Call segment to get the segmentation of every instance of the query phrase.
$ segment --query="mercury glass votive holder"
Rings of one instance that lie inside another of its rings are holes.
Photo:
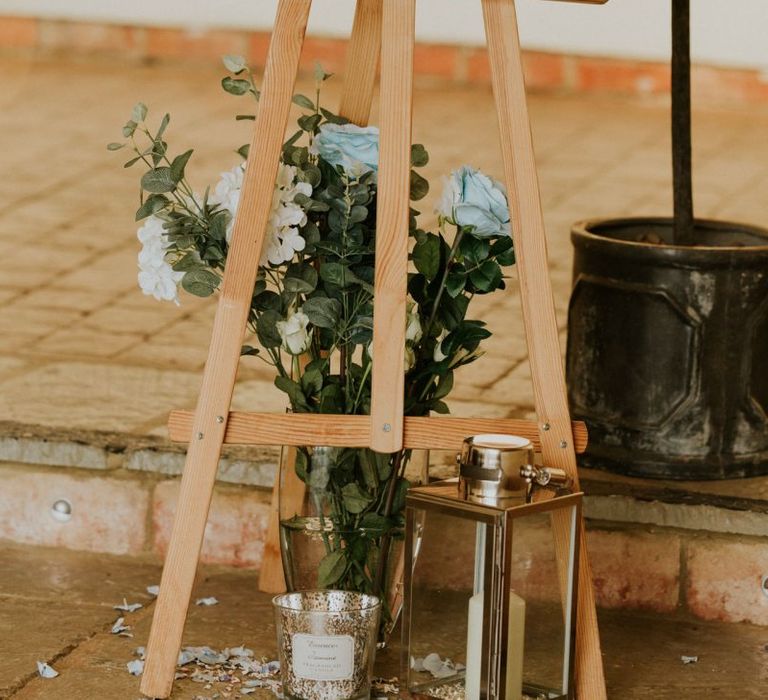
[[[375,596],[353,592],[329,590],[295,591],[273,598],[284,697],[290,700],[354,700],[369,698],[381,608],[381,601]]]

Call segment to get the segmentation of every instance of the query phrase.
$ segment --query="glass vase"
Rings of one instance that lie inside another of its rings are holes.
[[[316,447],[285,450],[281,460],[280,545],[287,591],[336,589],[378,596],[382,602],[378,643],[385,646],[401,612],[403,596],[404,538],[403,506],[408,483],[404,476],[405,472],[425,471],[428,453],[405,452],[392,455],[377,455],[366,449]],[[305,485],[296,489],[296,476]],[[294,482],[292,488],[285,488],[290,481]]]

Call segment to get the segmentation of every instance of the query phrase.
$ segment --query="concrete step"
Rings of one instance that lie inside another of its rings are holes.
[[[598,604],[603,608],[651,611],[666,614],[680,613],[693,618],[768,625],[768,478],[721,482],[662,482],[625,478],[585,469],[582,474],[590,547]],[[5,423],[0,426],[0,478],[0,537],[16,542],[125,555],[162,555],[167,547],[184,458],[183,450],[158,437],[139,437],[118,433],[62,431]],[[222,461],[203,550],[203,562],[250,568],[260,566],[269,513],[270,491],[279,458],[277,449],[228,448]],[[63,522],[52,515],[53,504],[64,499],[71,505],[71,518]],[[433,454],[434,474],[451,475],[446,459]]]
[[[146,643],[154,602],[144,588],[159,581],[160,563],[147,557],[126,557],[6,544],[0,546],[0,572],[0,698],[19,700],[81,700],[85,698],[138,698],[138,680],[127,672],[126,663],[136,658],[133,650]],[[679,616],[623,611],[602,611],[600,621],[609,698],[616,700],[674,699],[741,700],[765,697],[767,651],[765,630],[759,626],[687,621]],[[215,596],[220,603],[212,607],[191,606],[183,644],[221,648],[245,645],[268,660],[275,659],[276,647],[270,597],[256,592],[256,572],[209,566],[203,567],[193,597]],[[226,683],[213,683],[211,689],[185,679],[177,682],[172,700],[190,700],[226,692]],[[125,599],[145,605],[140,611],[124,615],[134,637],[126,638],[109,633],[118,614],[112,607]],[[388,678],[398,673],[398,639],[377,660],[377,674]],[[61,675],[48,681],[37,677],[35,661],[48,661]],[[698,657],[698,662],[684,665],[682,657]],[[272,698],[268,691],[259,691],[258,698]]]

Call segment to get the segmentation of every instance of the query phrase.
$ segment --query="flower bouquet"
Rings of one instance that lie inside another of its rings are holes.
[[[372,335],[377,191],[378,129],[358,127],[321,106],[321,86],[330,76],[317,67],[315,99],[296,94],[293,101],[301,110],[296,130],[284,144],[248,322],[254,340],[241,349],[251,361],[268,363],[275,371],[275,385],[286,394],[292,411],[331,414],[369,414],[371,401]],[[508,207],[503,186],[466,165],[447,177],[437,209],[439,230],[429,233],[418,226],[419,212],[411,208],[410,227],[411,248],[405,347],[405,415],[448,414],[447,399],[452,389],[455,371],[481,357],[480,344],[491,335],[484,322],[467,318],[472,298],[504,288],[503,268],[515,263]],[[385,602],[384,625],[391,625],[398,612],[390,601],[395,544],[401,539],[410,450],[381,455],[368,449],[309,446],[299,449],[294,469],[308,487],[307,510],[284,522],[282,545],[289,587],[299,550],[300,534],[314,533],[317,561],[304,563],[317,585],[380,595]],[[238,148],[241,160],[211,189],[196,195],[186,173],[192,150],[172,157],[165,135],[171,117],[165,115],[156,129],[149,129],[146,106],[139,102],[122,132],[127,141],[109,144],[111,151],[128,147],[134,152],[126,167],[142,164],[139,241],[139,284],[146,295],[178,303],[178,288],[201,298],[214,294],[223,278],[249,147]],[[242,58],[229,56],[223,60],[230,73],[221,82],[225,91],[258,102],[260,90]],[[430,158],[423,145],[412,146],[411,201],[421,201],[429,192],[429,182],[417,172]]]

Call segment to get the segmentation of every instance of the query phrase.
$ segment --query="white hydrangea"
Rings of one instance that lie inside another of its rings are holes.
[[[310,184],[296,181],[297,169],[293,166],[280,164],[272,204],[272,211],[268,222],[264,248],[260,264],[270,263],[276,265],[289,261],[305,247],[305,242],[298,229],[307,223],[305,211],[293,201],[299,193],[311,197],[312,189]],[[226,233],[227,243],[231,238],[235,214],[239,203],[245,169],[245,163],[222,174],[210,199],[211,204],[218,204],[230,212],[231,217]]]
[[[183,277],[184,273],[175,271],[166,259],[166,252],[168,245],[167,239],[164,235],[163,221],[154,215],[147,218],[143,225],[137,230],[137,237],[142,244],[142,248],[138,255],[138,265],[139,269],[138,280],[139,285],[145,295],[151,296],[160,301],[172,301],[178,304],[178,285]]]

